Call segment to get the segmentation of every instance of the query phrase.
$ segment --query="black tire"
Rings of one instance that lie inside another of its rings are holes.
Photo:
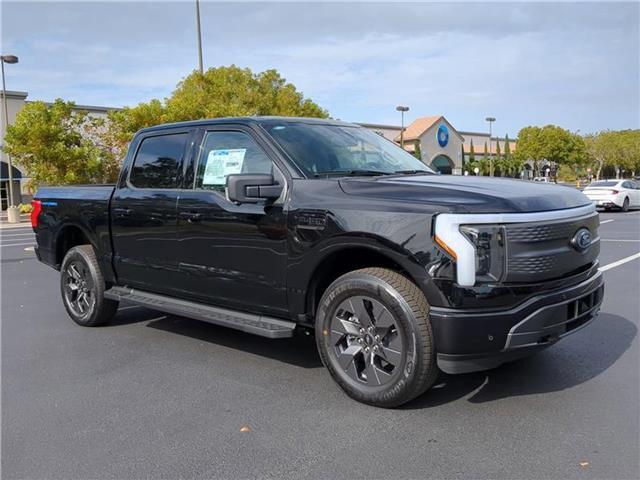
[[[623,206],[621,207],[621,211],[623,212],[627,212],[629,209],[629,198],[627,197],[626,196],[623,202]]]
[[[102,325],[109,321],[117,311],[118,302],[104,298],[105,282],[96,258],[92,245],[82,245],[74,247],[67,252],[62,263],[60,281],[60,286],[63,303],[71,319],[79,325],[90,327]]]
[[[347,273],[336,280],[328,287],[319,303],[316,318],[316,342],[322,361],[340,387],[351,397],[361,402],[380,407],[397,407],[424,393],[435,381],[439,372],[436,363],[436,354],[431,324],[429,318],[429,306],[422,292],[411,280],[393,271],[382,268],[368,268]]]

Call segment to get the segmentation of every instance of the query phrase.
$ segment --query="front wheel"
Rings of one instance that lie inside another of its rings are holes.
[[[368,268],[347,273],[335,281],[328,287],[319,304],[316,319],[316,340],[321,358],[333,378],[348,395],[361,402],[382,407],[396,407],[411,400],[426,391],[436,379],[438,374],[432,329],[428,315],[429,307],[423,294],[415,284],[405,277],[391,270],[380,268]]]
[[[65,256],[61,268],[61,293],[65,309],[74,322],[82,326],[96,326],[104,324],[115,314],[118,307],[118,302],[104,298],[105,283],[93,249],[91,245],[81,245],[70,249]]]

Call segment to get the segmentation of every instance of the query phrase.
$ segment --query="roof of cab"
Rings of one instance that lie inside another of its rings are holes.
[[[337,120],[316,118],[298,117],[270,116],[253,116],[251,117],[227,117],[179,122],[162,124],[141,129],[138,133],[143,133],[171,128],[204,126],[206,125],[229,124],[251,125],[254,124],[279,123],[289,124],[298,123],[345,126],[358,127],[357,125]]]

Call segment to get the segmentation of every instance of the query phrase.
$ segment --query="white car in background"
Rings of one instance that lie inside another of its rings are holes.
[[[640,184],[632,180],[602,180],[593,182],[582,191],[596,206],[608,209],[615,207],[619,208],[623,211],[627,211],[629,208],[640,207]]]

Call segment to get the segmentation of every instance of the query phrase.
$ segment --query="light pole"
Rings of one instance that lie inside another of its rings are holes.
[[[493,160],[491,147],[492,127],[492,123],[497,119],[493,117],[486,117],[486,119],[485,119],[489,124],[489,152],[490,172],[490,176],[493,176]]]
[[[409,111],[409,107],[405,106],[397,106],[396,109],[397,111],[401,112],[401,148],[404,149],[404,113],[408,111]]]
[[[16,64],[19,60],[17,56],[11,55],[1,55],[0,60],[2,75],[2,84],[3,102],[4,118],[3,147],[3,154],[6,138],[6,134],[9,122],[8,113],[7,98],[4,68],[4,64]],[[8,197],[7,219],[9,223],[17,223],[19,220],[19,213],[18,208],[13,205],[13,177],[11,156],[6,154],[7,159],[8,175],[9,182]]]
[[[200,4],[199,0],[196,0],[196,23],[197,37],[198,59],[199,71],[202,76],[203,73],[203,64],[202,45],[201,32],[200,9]]]

